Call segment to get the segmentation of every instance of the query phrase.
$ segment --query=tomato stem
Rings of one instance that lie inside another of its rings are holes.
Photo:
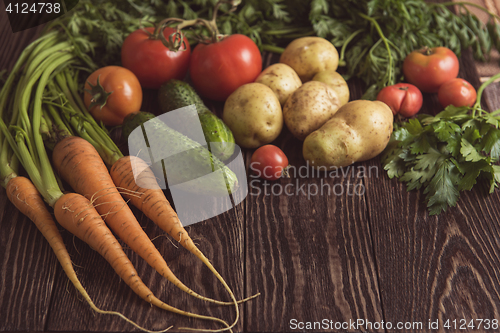
[[[431,48],[427,46],[425,46],[419,51],[424,55],[429,56],[433,54],[433,52]]]
[[[100,77],[100,74],[97,78],[97,80],[96,85],[92,85],[88,80],[87,83],[91,89],[85,89],[85,91],[89,93],[91,96],[91,102],[89,106],[89,110],[90,110],[96,106],[99,106],[101,110],[105,105],[106,105],[108,97],[113,93],[111,92],[106,92],[104,88],[100,83],[99,81]]]
[[[184,36],[180,31],[186,28],[201,25],[206,27],[210,34],[210,42],[213,43],[217,42],[223,37],[219,32],[217,25],[217,15],[220,7],[224,4],[229,4],[232,6],[230,10],[234,10],[241,2],[241,0],[219,0],[215,5],[213,10],[212,17],[210,20],[198,18],[190,20],[186,20],[178,18],[168,18],[161,21],[156,28],[155,33],[150,36],[150,38],[162,40],[163,44],[168,47],[172,51],[179,51],[183,45],[185,46]],[[177,31],[169,36],[168,41],[162,32],[165,26],[173,23],[178,23],[175,27]]]

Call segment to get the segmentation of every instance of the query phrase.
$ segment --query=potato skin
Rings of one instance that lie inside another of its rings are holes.
[[[340,73],[334,70],[326,70],[317,73],[312,79],[314,81],[319,81],[324,83],[332,87],[337,93],[339,97],[341,106],[346,104],[350,98],[350,92],[347,83]]]
[[[340,102],[337,93],[330,86],[318,81],[310,81],[305,83],[294,92],[287,100],[283,108],[283,115],[286,126],[294,136],[300,140],[304,140],[308,135],[319,128],[336,113],[340,106]]]
[[[283,118],[282,109],[278,99],[273,91],[267,86],[261,83],[253,82],[241,86],[227,98],[224,105],[222,118],[233,133],[237,145],[246,148],[256,148],[262,145],[272,142],[281,132],[283,125]]]
[[[331,42],[321,37],[302,37],[294,40],[286,47],[280,58],[280,62],[288,65],[296,71],[303,83],[311,80],[316,73],[326,70],[336,70],[338,66],[339,55],[337,50]]]
[[[289,96],[298,88],[303,84],[299,77],[297,73],[289,66],[285,64],[279,63],[275,63],[264,69],[255,81],[266,85],[270,87],[274,92],[278,98],[281,105],[284,105]]]
[[[393,130],[393,113],[387,105],[378,101],[356,100],[346,104],[340,108],[336,114],[319,129],[311,134],[304,140],[303,149],[303,157],[312,167],[325,167],[329,169],[346,166],[358,161],[368,160],[380,154],[387,146]]]

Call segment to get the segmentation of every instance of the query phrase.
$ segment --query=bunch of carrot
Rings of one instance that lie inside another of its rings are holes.
[[[42,51],[53,43],[56,34],[49,34],[33,43],[25,49],[8,78],[0,93],[0,142],[1,146],[0,161],[0,178],[10,200],[20,211],[31,219],[49,243],[68,277],[75,287],[94,310],[99,313],[118,315],[141,330],[148,331],[117,312],[101,310],[95,305],[78,279],[69,255],[57,226],[44,201],[53,207],[57,216],[64,212],[64,203],[71,197],[81,208],[76,207],[74,216],[59,217],[57,222],[66,227],[76,224],[79,212],[86,211],[85,215],[80,217],[81,224],[88,224],[100,218],[85,197],[74,194],[63,194],[58,185],[46,156],[43,149],[37,152],[35,147],[41,143],[36,130],[40,125],[40,117],[34,112],[29,114],[28,109],[30,98],[30,89],[38,82],[33,108],[39,108],[41,91],[48,74],[42,75],[42,70],[52,71],[69,58],[69,49],[60,48],[61,59],[51,64],[52,57],[48,59],[34,57],[36,54],[49,55]],[[30,179],[18,175],[18,168],[19,160],[29,175]],[[2,120],[10,117],[9,126]],[[15,90],[13,86],[15,80],[19,80]],[[97,228],[99,232],[104,233],[103,228]],[[75,234],[82,234],[82,230]],[[22,66],[29,63],[31,66]],[[9,99],[12,94],[15,98]],[[34,117],[31,123],[30,116]]]
[[[73,42],[68,41],[64,33],[54,31],[44,35],[25,49],[0,92],[0,179],[14,205],[30,218],[41,231],[54,250],[68,277],[94,310],[101,313],[110,313],[118,315],[141,329],[145,330],[118,313],[100,310],[94,304],[77,278],[70,259],[56,225],[46,205],[52,207],[57,223],[88,244],[102,255],[127,285],[140,297],[155,306],[176,313],[196,318],[215,321],[223,324],[224,328],[206,331],[231,330],[239,319],[238,303],[231,289],[209,261],[195,245],[157,184],[153,173],[141,173],[151,184],[147,189],[137,186],[132,168],[144,162],[132,157],[123,155],[104,129],[99,126],[87,112],[79,95],[75,66],[88,67],[92,65],[88,57],[80,52]],[[230,295],[231,301],[225,302],[201,296],[186,286],[176,277],[140,225],[124,199],[124,197],[137,207],[160,227],[203,261],[221,282]],[[147,261],[155,270],[182,290],[195,297],[221,305],[235,305],[236,317],[231,326],[221,319],[185,311],[169,305],[159,300],[141,279],[113,232],[135,252]],[[57,175],[61,176],[76,193],[63,192]],[[19,161],[30,178],[18,177],[17,168]],[[52,164],[45,146],[53,148]]]

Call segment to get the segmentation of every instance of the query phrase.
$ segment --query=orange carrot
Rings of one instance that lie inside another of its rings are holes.
[[[143,299],[152,304],[162,309],[186,316],[202,319],[211,320],[222,323],[227,327],[227,323],[221,319],[208,316],[200,315],[182,310],[166,304],[154,296],[151,290],[142,281],[132,263],[126,255],[118,241],[114,236],[92,204],[88,199],[81,195],[76,193],[69,193],[62,196],[54,205],[54,211],[56,219],[63,227],[89,245],[107,260],[115,271],[132,290]],[[214,332],[225,330],[228,328],[217,330],[210,330]]]
[[[110,170],[110,174],[114,182],[117,187],[123,189],[122,195],[141,211],[156,224],[189,251],[198,257],[213,273],[221,282],[228,291],[233,299],[234,297],[232,291],[221,276],[202,252],[196,246],[182,224],[177,214],[170,204],[163,191],[159,186],[157,182],[156,177],[145,161],[135,156],[124,156],[114,163]],[[139,183],[144,186],[138,186],[133,169],[142,171],[136,173],[140,179]],[[231,302],[223,302],[226,304],[235,304]]]
[[[55,146],[52,157],[55,168],[76,192],[89,198],[110,228],[135,252],[139,254],[149,265],[179,288],[191,295],[204,300],[219,302],[198,294],[183,284],[172,272],[162,256],[151,241],[138,222],[135,216],[115,186],[105,165],[95,148],[87,141],[79,137],[71,136],[63,139]]]
[[[84,298],[91,308],[98,313],[116,315],[120,317],[141,330],[148,332],[153,332],[138,325],[118,312],[101,310],[95,305],[78,279],[69,255],[58,229],[40,194],[34,185],[28,178],[18,176],[10,179],[6,186],[7,195],[9,199],[19,211],[28,217],[35,225],[46,239],[53,250],[64,271],[77,290]],[[165,332],[168,328],[160,332]]]
[[[223,278],[194,243],[182,224],[177,214],[170,204],[163,191],[159,186],[157,182],[156,177],[145,161],[135,156],[124,156],[114,163],[110,170],[110,174],[116,186],[122,190],[122,195],[141,211],[150,219],[177,241],[181,243],[183,247],[192,253],[202,261],[220,281],[228,292],[233,302],[223,302],[227,305],[240,303],[246,301],[259,295],[259,293],[240,301],[236,301],[234,294]],[[236,305],[236,317],[235,324],[238,319],[239,313],[238,307]],[[138,181],[142,186],[138,186]]]

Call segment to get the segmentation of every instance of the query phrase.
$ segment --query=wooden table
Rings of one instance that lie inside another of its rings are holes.
[[[261,292],[260,296],[240,306],[241,317],[234,332],[335,331],[401,332],[458,331],[463,323],[490,321],[490,332],[499,332],[500,313],[500,190],[488,195],[488,184],[479,183],[472,191],[463,193],[457,206],[438,216],[429,216],[426,210],[423,192],[407,192],[404,184],[388,178],[377,157],[375,159],[355,165],[334,177],[293,177],[268,184],[254,184],[245,200],[235,208],[212,219],[190,226],[188,230],[201,249],[225,278],[239,299]],[[48,244],[31,222],[13,207],[2,188],[0,192],[0,331],[79,331],[96,332],[135,331],[132,326],[113,316],[94,314],[68,281]],[[184,317],[153,308],[133,294],[101,257],[78,239],[61,230],[81,281],[96,304],[102,309],[118,311],[150,330],[159,330],[171,325],[204,328],[220,328],[216,324]],[[143,226],[178,277],[194,290],[204,295],[224,300],[230,300],[221,285],[197,259],[172,241],[138,211],[133,209]],[[172,305],[195,312],[216,316],[232,322],[236,313],[233,306],[214,306],[185,295],[152,271],[137,255],[125,248],[143,280],[162,299]],[[36,37],[40,27],[12,34],[0,4],[0,69],[10,69],[25,45]],[[283,149],[295,167],[305,165],[301,155],[301,144],[285,130],[275,143]],[[468,80],[477,88],[481,82],[469,52],[464,52],[459,76]],[[484,102],[489,111],[500,108],[500,85],[494,84],[486,90]],[[432,112],[439,109],[435,95],[425,95],[424,111]],[[276,195],[279,188],[271,184],[289,185],[287,194]],[[352,98],[360,98],[360,88],[351,82]],[[335,193],[314,194],[315,189],[326,189],[326,183]],[[244,151],[247,166],[252,151]],[[146,92],[151,99],[155,92]],[[452,329],[444,329],[446,322]]]

